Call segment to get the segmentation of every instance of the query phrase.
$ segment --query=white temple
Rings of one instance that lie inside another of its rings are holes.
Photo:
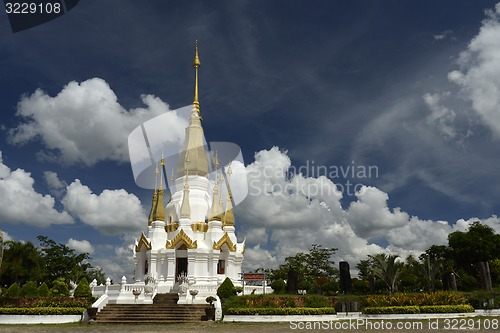
[[[194,99],[182,151],[178,155],[177,169],[175,177],[173,171],[171,181],[176,183],[166,206],[164,200],[164,184],[168,184],[164,178],[164,158],[156,167],[156,184],[146,233],[142,233],[135,245],[134,259],[135,263],[135,281],[127,283],[124,277],[119,291],[111,292],[113,286],[107,286],[108,303],[127,303],[135,301],[131,291],[143,291],[138,300],[149,304],[156,293],[179,292],[179,303],[205,303],[205,298],[210,295],[215,296],[218,287],[226,277],[230,278],[235,286],[241,286],[241,273],[245,242],[238,243],[235,233],[232,197],[229,182],[231,168],[219,168],[218,158],[210,159],[204,145],[204,137],[198,97],[198,74],[200,63],[197,45],[194,58],[195,80]],[[215,179],[209,180],[209,174],[216,175]],[[228,195],[223,197],[223,191]],[[95,291],[100,288],[94,286]],[[213,164],[208,161],[214,160]]]

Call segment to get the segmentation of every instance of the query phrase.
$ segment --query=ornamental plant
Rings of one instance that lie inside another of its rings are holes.
[[[30,281],[23,285],[23,286],[20,291],[20,296],[23,297],[37,297],[38,295],[38,288],[34,281]]]
[[[228,298],[232,296],[236,295],[234,285],[230,279],[226,278],[217,290],[217,295],[221,298],[227,299]]]
[[[74,292],[74,296],[77,297],[92,297],[92,292],[90,288],[90,286],[86,278],[85,277],[81,279],[76,288]]]
[[[48,297],[50,294],[49,288],[45,282],[43,282],[38,288],[38,296],[41,297]]]

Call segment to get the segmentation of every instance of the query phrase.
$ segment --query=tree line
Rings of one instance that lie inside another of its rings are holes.
[[[448,245],[433,245],[418,257],[413,255],[403,258],[396,254],[381,253],[370,255],[355,265],[359,272],[357,278],[350,279],[349,289],[356,293],[395,292],[399,291],[406,292],[444,290],[456,290],[469,291],[479,289],[490,291],[500,284],[500,237],[491,227],[474,221],[466,232],[457,231],[448,235]],[[308,252],[304,252],[285,258],[285,263],[274,269],[258,268],[255,272],[266,272],[271,281],[271,285],[276,293],[295,293],[300,290],[304,290],[308,293],[315,293],[327,295],[334,295],[346,290],[346,286],[341,286],[340,273],[331,257],[337,252],[337,248],[324,248],[320,245],[314,243]]]
[[[54,241],[45,236],[38,236],[39,246],[35,246],[32,242],[23,242],[11,240],[4,243],[4,247],[3,260],[0,269],[0,286],[5,289],[13,284],[21,286],[26,285],[29,281],[34,282],[38,285],[46,284],[50,288],[63,284],[68,285],[72,281],[76,284],[85,278],[88,282],[96,279],[98,283],[105,283],[105,275],[101,268],[96,268],[91,265],[89,261],[91,258],[89,253],[79,253],[65,245]]]

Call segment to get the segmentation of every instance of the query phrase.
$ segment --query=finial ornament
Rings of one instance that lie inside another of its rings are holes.
[[[218,153],[216,150],[215,155],[215,161],[214,165],[216,170],[218,169],[219,163],[218,157]]]
[[[193,63],[193,67],[195,68],[195,79],[194,98],[193,105],[201,121],[200,110],[198,94],[199,78],[198,70],[201,65],[201,64],[198,53],[198,41],[196,41],[195,51],[195,55]]]

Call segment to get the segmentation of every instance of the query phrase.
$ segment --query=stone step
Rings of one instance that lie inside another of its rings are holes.
[[[202,304],[186,305],[188,304],[176,304],[177,300],[173,298],[178,294],[159,294],[154,300],[154,304],[109,304],[102,309],[97,315],[95,323],[103,324],[107,323],[114,324],[121,323],[125,324],[130,323],[177,323],[196,322],[206,320],[205,310],[207,306]]]

